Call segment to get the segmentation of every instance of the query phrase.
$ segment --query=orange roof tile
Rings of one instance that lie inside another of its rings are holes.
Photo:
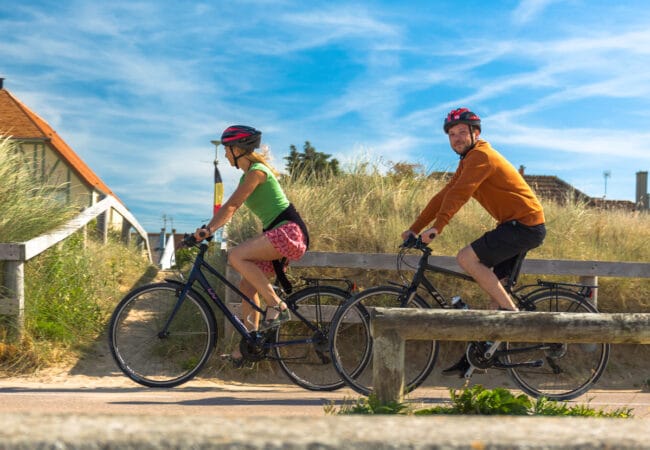
[[[111,190],[83,161],[64,141],[49,124],[20,101],[4,88],[0,88],[0,135],[9,136],[13,139],[18,140],[35,139],[48,141],[50,147],[59,154],[87,185],[102,193],[119,199]]]

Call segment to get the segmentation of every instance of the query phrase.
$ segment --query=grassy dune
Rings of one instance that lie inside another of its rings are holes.
[[[444,185],[440,179],[423,177],[398,177],[381,175],[370,163],[361,163],[349,173],[335,178],[283,180],[284,186],[291,200],[302,214],[310,230],[312,251],[397,253],[401,232],[406,229],[430,199]],[[542,198],[547,222],[547,237],[543,245],[529,253],[529,258],[650,262],[650,213],[595,209],[579,203],[561,204]],[[471,200],[459,212],[432,245],[435,254],[453,256],[461,248],[494,226],[494,221],[475,200]],[[603,311],[637,312],[650,310],[650,280],[600,277],[599,306]],[[243,210],[236,214],[228,229],[228,236],[234,244],[259,231],[259,225],[249,212]],[[382,283],[388,278],[396,278],[394,273],[377,274],[359,270],[328,270],[329,274],[348,276],[358,281],[364,287]],[[442,283],[452,292],[476,299],[474,304],[482,304],[485,300],[472,284],[442,279]],[[564,281],[577,281],[575,277],[552,277]],[[536,278],[523,275],[521,282],[532,281]],[[295,275],[305,272],[294,268]]]

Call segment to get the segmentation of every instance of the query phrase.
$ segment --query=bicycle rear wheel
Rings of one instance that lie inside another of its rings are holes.
[[[431,308],[422,298],[416,295],[404,305],[404,289],[394,286],[381,286],[368,289],[351,298],[337,314],[332,324],[331,338],[333,366],[346,383],[357,392],[368,396],[373,389],[372,380],[373,375],[372,362],[372,339],[369,326],[370,313],[374,307],[394,307]],[[437,341],[415,341],[405,341],[405,374],[406,392],[410,392],[421,384],[431,372],[437,358],[439,346]]]
[[[129,293],[118,305],[112,315],[109,327],[109,348],[119,368],[134,381],[147,387],[173,387],[188,381],[198,373],[207,360],[215,344],[216,334],[216,323],[209,307],[204,300],[191,292],[187,294],[166,331],[162,331],[177,304],[181,286],[173,283],[163,282],[144,286]]]
[[[585,392],[600,378],[606,367],[609,357],[610,345],[605,343],[595,344],[563,343],[506,343],[506,349],[510,351],[519,349],[530,348],[530,350],[519,353],[507,353],[504,359],[507,363],[516,364],[536,362],[543,364],[539,367],[522,366],[509,369],[509,374],[525,393],[537,398],[542,397],[558,401],[568,400],[579,396]],[[567,290],[555,290],[533,293],[527,300],[533,311],[597,313],[596,308],[575,292]]]
[[[274,350],[279,366],[294,383],[308,390],[321,391],[333,391],[346,385],[331,364],[329,339],[330,325],[333,317],[338,309],[346,302],[350,295],[347,291],[333,286],[312,286],[299,291],[289,297],[286,302],[290,309],[293,320],[283,323],[277,328],[275,336]]]

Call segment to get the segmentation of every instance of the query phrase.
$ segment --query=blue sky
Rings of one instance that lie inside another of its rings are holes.
[[[249,124],[261,130],[276,167],[283,170],[290,144],[301,148],[305,141],[347,165],[366,158],[386,168],[399,161],[422,164],[427,170],[454,170],[458,162],[440,126],[449,109],[466,105],[483,118],[483,136],[516,166],[524,165],[528,174],[557,176],[591,196],[613,199],[634,200],[636,171],[650,171],[650,7],[646,1],[564,0],[473,1],[238,1],[21,1],[0,0],[0,77],[5,77],[5,87],[52,125],[59,134],[116,193],[148,231],[160,231],[165,214],[179,232],[190,231],[211,216],[213,144],[227,124]],[[226,194],[231,193],[239,174],[226,163],[221,147],[219,153]]]

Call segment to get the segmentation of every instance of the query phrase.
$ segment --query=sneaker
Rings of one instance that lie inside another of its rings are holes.
[[[461,358],[457,363],[441,372],[443,376],[458,376],[459,378],[463,378],[465,374],[470,367],[470,364],[465,354]]]
[[[276,318],[269,320],[265,319],[261,321],[259,329],[261,331],[263,331],[279,327],[283,323],[291,320],[291,317],[288,308],[281,310],[277,307],[272,307],[280,312]]]

